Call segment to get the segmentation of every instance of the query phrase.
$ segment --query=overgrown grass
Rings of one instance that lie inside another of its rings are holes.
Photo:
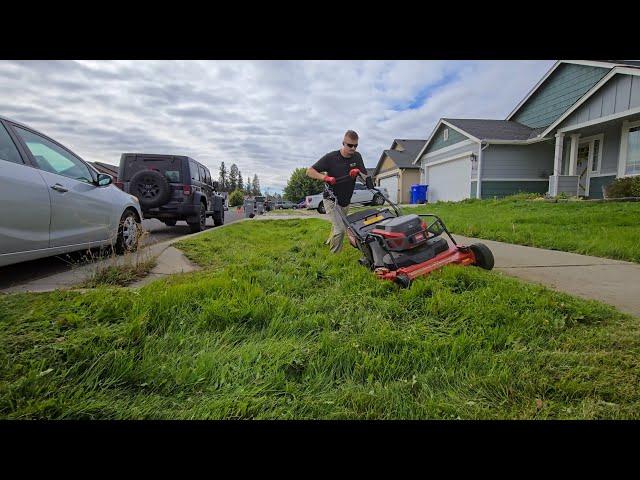
[[[127,263],[118,265],[114,264],[98,267],[90,277],[79,286],[87,288],[95,288],[99,286],[126,286],[146,276],[157,264],[157,259],[154,257],[145,259],[132,263]]]
[[[598,203],[581,201],[550,203],[542,201],[528,200],[516,196],[499,200],[468,200],[460,202],[443,202],[405,209],[407,213],[434,213],[440,216],[451,231],[462,235],[524,245],[636,262],[640,261],[640,202]]]
[[[0,298],[0,416],[4,418],[305,419],[449,419],[640,418],[640,392],[638,388],[640,341],[638,321],[598,302],[589,302],[472,267],[447,267],[401,291],[393,283],[380,281],[357,264],[358,253],[352,248],[331,256],[323,244],[331,225],[320,219],[246,222],[209,232],[179,244],[189,258],[205,267],[202,271],[168,278],[138,290],[102,288],[82,293],[19,294]]]

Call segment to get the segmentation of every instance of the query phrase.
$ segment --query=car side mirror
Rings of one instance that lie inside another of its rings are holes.
[[[367,176],[365,180],[366,186],[369,189],[373,189],[374,187],[373,181],[372,178],[373,177]]]
[[[102,173],[99,173],[97,177],[97,181],[96,182],[98,186],[103,187],[107,186],[113,183],[113,177],[110,175]]]

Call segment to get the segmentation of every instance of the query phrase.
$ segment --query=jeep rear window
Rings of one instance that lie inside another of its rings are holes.
[[[172,182],[176,183],[180,181],[180,171],[178,170],[174,170],[168,171],[170,170],[166,171],[165,170],[165,175],[169,182]]]

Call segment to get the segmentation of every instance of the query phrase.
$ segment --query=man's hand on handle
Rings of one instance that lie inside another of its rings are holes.
[[[349,171],[349,176],[353,179],[355,179],[361,172],[358,168],[354,168]]]
[[[325,176],[323,180],[325,182],[331,185],[335,185],[336,183],[336,178],[331,176]]]

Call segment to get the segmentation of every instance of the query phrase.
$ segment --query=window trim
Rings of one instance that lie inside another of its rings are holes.
[[[44,172],[44,170],[40,169],[32,153],[20,135],[17,129],[22,129],[47,140],[70,154],[79,160],[82,164],[86,166],[92,178],[92,182],[88,184],[95,186],[97,181],[97,170],[94,168],[87,162],[68,148],[44,134],[27,126],[19,124],[10,123],[11,128],[16,139],[27,156],[32,167]],[[86,182],[54,172],[47,172],[64,178],[86,184],[88,183]]]
[[[20,159],[21,163],[17,163],[7,160],[0,159],[1,160],[16,164],[16,165],[31,166],[25,159],[24,152],[22,152],[20,146],[17,142],[11,130],[10,125],[6,125],[4,121],[0,120],[0,128],[2,128],[6,131],[9,138],[13,144]]]
[[[626,166],[627,148],[628,142],[628,138],[630,129],[635,128],[640,126],[640,121],[628,122],[630,121],[624,121],[621,128],[621,140],[619,152],[618,165],[618,178],[628,177],[632,177],[640,175],[640,173],[630,174],[625,174]]]
[[[449,133],[449,129],[447,128],[446,127],[443,131],[443,141],[448,141]]]

